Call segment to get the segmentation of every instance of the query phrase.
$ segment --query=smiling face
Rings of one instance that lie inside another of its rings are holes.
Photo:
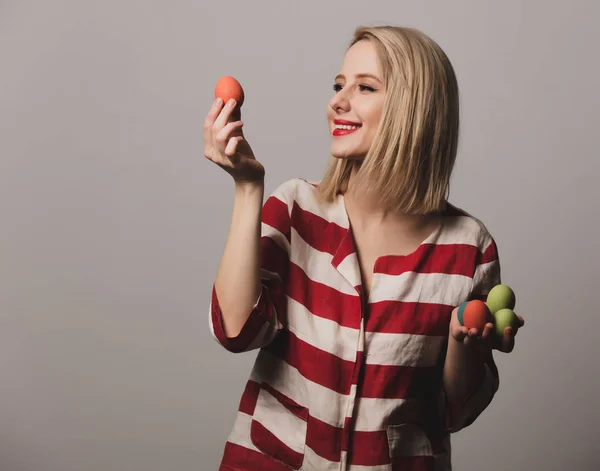
[[[340,73],[336,78],[334,88],[335,94],[328,104],[327,113],[330,132],[332,137],[331,148],[331,154],[337,158],[363,160],[370,148],[377,130],[382,115],[385,98],[385,90],[375,48],[369,40],[361,40],[352,46],[346,53]]]

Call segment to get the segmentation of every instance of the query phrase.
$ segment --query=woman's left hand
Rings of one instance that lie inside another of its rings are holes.
[[[452,313],[450,325],[450,336],[459,343],[466,345],[485,347],[497,350],[504,353],[509,353],[514,349],[515,343],[515,337],[520,327],[524,325],[524,320],[522,316],[517,315],[517,324],[514,328],[508,327],[505,329],[502,336],[497,335],[495,331],[495,327],[493,323],[487,323],[482,332],[475,328],[470,329],[461,325],[458,319],[458,308],[455,308]]]

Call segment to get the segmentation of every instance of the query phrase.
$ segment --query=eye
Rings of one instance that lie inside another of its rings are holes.
[[[373,87],[366,85],[362,84],[358,86],[359,90],[362,91],[374,92],[376,91]],[[333,89],[335,92],[339,92],[343,87],[341,84],[337,83],[333,85]]]

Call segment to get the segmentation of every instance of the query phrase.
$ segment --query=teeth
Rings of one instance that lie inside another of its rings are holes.
[[[337,129],[350,130],[354,130],[359,128],[361,126],[347,125],[337,125],[336,123],[335,128]]]

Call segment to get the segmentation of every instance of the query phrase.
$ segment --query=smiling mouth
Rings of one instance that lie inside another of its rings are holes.
[[[361,126],[349,125],[335,125],[334,129],[332,133],[333,136],[344,136],[353,133],[358,130]]]

